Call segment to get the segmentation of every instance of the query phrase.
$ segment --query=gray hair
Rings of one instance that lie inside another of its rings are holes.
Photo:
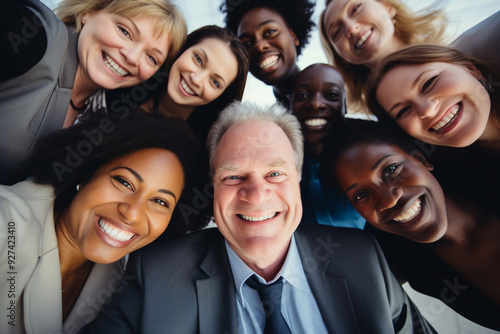
[[[300,177],[302,169],[304,152],[303,138],[299,121],[281,105],[277,103],[269,106],[261,107],[253,103],[236,101],[231,104],[222,111],[219,116],[217,121],[213,125],[208,135],[207,144],[210,162],[210,172],[212,177],[215,170],[215,155],[217,147],[223,136],[232,126],[252,121],[265,121],[274,123],[282,129],[289,140],[293,151],[297,170]]]

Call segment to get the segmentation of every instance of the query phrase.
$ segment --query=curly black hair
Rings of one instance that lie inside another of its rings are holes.
[[[300,43],[296,46],[297,56],[300,55],[304,47],[308,44],[311,32],[315,25],[312,17],[316,3],[308,0],[225,0],[220,7],[220,11],[225,15],[225,23],[228,29],[237,34],[239,24],[243,16],[249,11],[255,8],[268,8],[275,11],[281,15],[290,29],[291,27]]]
[[[206,149],[194,139],[186,123],[180,119],[168,119],[162,116],[133,111],[129,113],[120,115],[103,114],[94,116],[88,121],[63,130],[56,131],[37,143],[36,153],[30,162],[31,178],[35,183],[51,185],[54,189],[55,201],[54,212],[62,212],[70,206],[77,192],[76,185],[85,183],[103,165],[115,159],[135,151],[148,148],[160,148],[170,151],[178,157],[185,175],[184,187],[165,234],[172,236],[198,230],[204,227],[211,219],[213,210],[212,203],[213,194],[208,173],[208,160]]]
[[[337,178],[334,171],[336,163],[344,152],[353,147],[365,143],[378,143],[394,145],[410,155],[414,155],[417,151],[427,159],[425,152],[422,148],[426,146],[424,143],[410,136],[398,127],[396,124],[379,122],[361,119],[346,119],[345,123],[336,131],[332,132],[325,141],[324,147],[321,156],[321,173],[327,183],[334,188],[338,189]]]

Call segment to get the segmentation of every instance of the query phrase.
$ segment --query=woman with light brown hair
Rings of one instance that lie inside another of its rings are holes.
[[[500,107],[499,103],[500,91],[491,86],[497,81],[498,75],[489,69],[488,65],[451,47],[428,44],[422,44],[409,47],[396,52],[384,59],[367,84],[367,97],[370,110],[382,121],[386,120],[395,122],[408,134],[424,142],[435,145],[462,148],[474,145],[496,150],[500,150]]]
[[[363,88],[365,81],[371,72],[385,56],[403,47],[419,43],[443,43],[446,21],[444,13],[440,10],[428,9],[415,13],[399,0],[366,0],[360,1],[336,0],[326,0],[326,7],[320,17],[319,25],[322,45],[329,62],[340,71],[346,83],[348,96],[348,104],[351,111],[366,111],[366,106]]]

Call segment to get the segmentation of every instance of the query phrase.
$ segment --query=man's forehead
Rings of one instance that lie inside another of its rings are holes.
[[[247,164],[258,161],[260,165],[264,167],[288,164],[294,165],[294,157],[292,148],[289,140],[281,128],[271,122],[261,122],[251,122],[235,125],[225,133],[216,149],[216,170],[219,170],[223,165],[226,170],[230,168],[234,169],[240,168],[243,164]]]

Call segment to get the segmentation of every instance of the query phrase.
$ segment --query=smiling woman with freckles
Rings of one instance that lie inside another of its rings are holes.
[[[184,19],[176,7],[167,0],[63,0],[55,10],[57,15],[38,0],[5,0],[0,4],[0,30],[4,32],[0,40],[2,48],[2,69],[0,76],[0,183],[11,184],[24,179],[25,175],[17,173],[33,152],[34,142],[52,131],[72,126],[90,107],[89,97],[106,89],[135,86],[151,77],[166,62],[170,62],[181,46],[187,33]]]
[[[443,188],[431,172],[435,168],[417,147],[415,140],[403,133],[392,124],[356,120],[343,128],[325,144],[323,170],[330,183],[343,191],[357,210],[368,221],[367,227],[376,237],[396,275],[403,281],[407,280],[415,290],[440,299],[463,316],[483,326],[499,330],[500,294],[498,279],[500,272],[500,247],[498,241],[500,237],[500,218],[495,215]],[[459,287],[455,295],[450,290],[450,286]]]
[[[0,235],[0,243],[5,251],[0,254],[0,262],[2,270],[11,272],[12,282],[4,280],[0,283],[0,290],[5,298],[1,298],[1,307],[9,312],[11,323],[4,321],[0,324],[0,332],[5,333],[74,333],[96,316],[101,305],[116,290],[120,288],[126,255],[149,244],[164,234],[170,236],[200,229],[207,224],[211,211],[210,203],[185,217],[185,209],[193,206],[194,189],[203,189],[208,183],[208,161],[203,148],[196,143],[183,121],[136,113],[124,120],[99,116],[89,122],[56,132],[39,143],[42,154],[33,157],[32,180],[0,187],[0,219],[6,231]]]

